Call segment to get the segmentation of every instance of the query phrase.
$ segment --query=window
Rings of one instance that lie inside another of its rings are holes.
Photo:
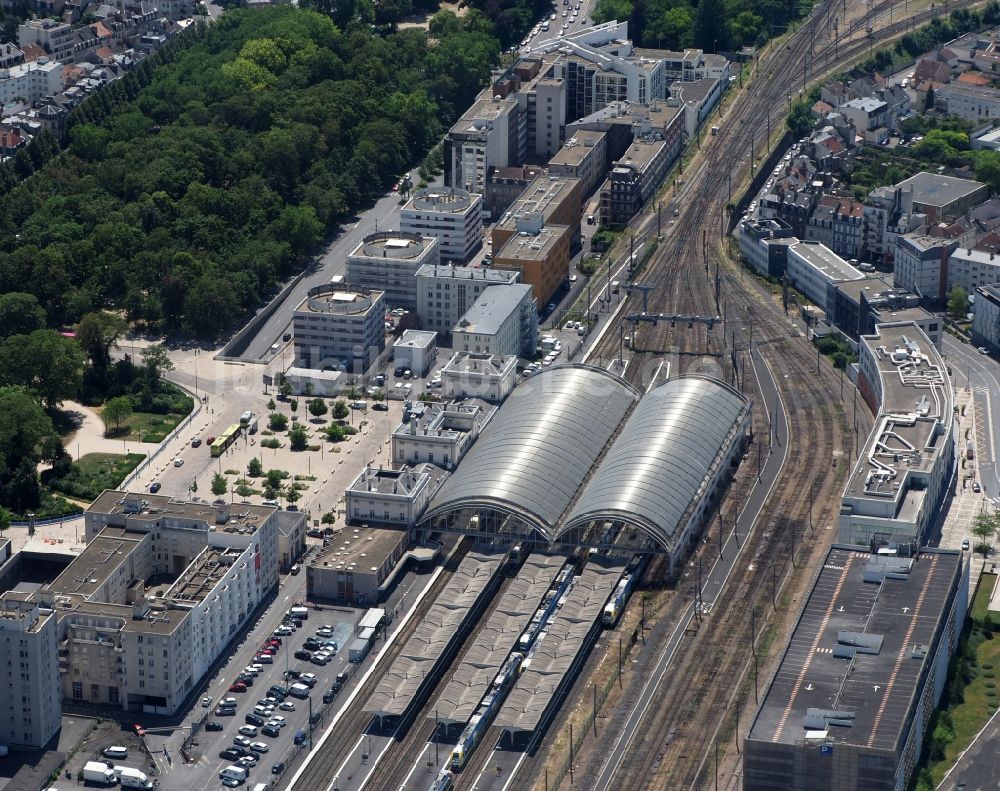
[[[73,682],[72,689],[72,695],[74,700],[82,700],[82,682]]]

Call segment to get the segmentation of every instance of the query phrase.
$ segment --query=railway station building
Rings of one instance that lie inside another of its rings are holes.
[[[624,381],[604,370],[584,365],[561,365],[543,370],[527,378],[508,396],[475,444],[432,499],[420,524],[428,531],[441,530],[556,549],[586,546],[629,554],[638,552],[668,555],[671,574],[675,573],[742,455],[750,435],[751,403],[739,392],[717,380],[699,376],[673,377],[643,396]]]

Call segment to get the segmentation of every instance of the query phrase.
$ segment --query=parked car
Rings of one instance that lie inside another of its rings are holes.
[[[312,651],[301,649],[294,653],[294,658],[307,661],[311,659],[312,655]]]
[[[223,724],[217,721],[210,721],[205,724],[205,730],[211,732],[218,731],[222,731],[224,728]]]
[[[329,704],[336,698],[337,692],[331,689],[323,694],[322,700],[324,704]]]
[[[149,489],[151,493],[157,493],[161,488],[161,484],[157,481],[153,481],[150,486]]]
[[[248,748],[251,743],[251,740],[245,736],[240,735],[233,737],[233,744],[246,748]]]
[[[316,675],[310,672],[301,674],[299,681],[305,684],[310,687],[314,687],[318,680]]]
[[[229,692],[233,692],[240,693],[246,692],[247,688],[246,684],[241,681],[237,681],[231,685],[228,689]]]
[[[245,722],[249,725],[257,727],[261,727],[265,724],[266,720],[258,715],[251,713],[245,714]],[[250,735],[256,735],[254,734],[247,734]]]
[[[265,742],[256,741],[250,744],[250,749],[255,752],[261,753],[265,753],[269,751],[269,747]]]
[[[281,774],[285,768],[285,763],[282,761],[278,761],[273,764],[271,770],[272,774],[277,775]]]
[[[279,705],[279,709],[286,711],[294,711],[295,709],[294,703],[292,701],[286,700]]]
[[[270,725],[266,725],[262,727],[261,731],[261,735],[273,738],[277,738],[280,734],[280,729],[276,726]]]
[[[253,725],[246,724],[241,726],[240,726],[238,730],[241,735],[248,737],[255,737],[258,732],[257,728]]]
[[[223,750],[219,753],[219,757],[224,760],[231,761],[235,761],[242,757],[242,753],[231,747]]]

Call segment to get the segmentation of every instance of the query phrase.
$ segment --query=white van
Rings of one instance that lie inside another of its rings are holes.
[[[127,747],[121,746],[109,746],[102,751],[103,756],[110,759],[123,759],[128,757],[128,751]]]
[[[289,611],[289,615],[294,618],[303,620],[307,620],[309,612],[307,608],[298,606],[292,607]]]
[[[253,786],[253,791],[270,791],[270,787],[268,783],[258,783]]]
[[[310,689],[307,685],[300,683],[294,683],[289,688],[289,695],[301,699],[305,699],[309,697]]]
[[[228,778],[237,781],[241,783],[246,781],[248,775],[246,769],[234,765],[230,765],[221,771],[219,775],[220,778]]]

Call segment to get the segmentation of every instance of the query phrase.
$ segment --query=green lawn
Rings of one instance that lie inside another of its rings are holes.
[[[131,454],[124,456],[119,454],[93,453],[82,456],[78,462],[74,462],[69,473],[60,478],[53,477],[50,470],[48,475],[43,474],[43,481],[49,489],[71,497],[86,501],[93,500],[104,490],[117,488],[122,481],[146,456],[142,454]]]
[[[929,737],[941,726],[942,716],[946,714],[950,721],[950,728],[944,724],[944,729],[953,735],[944,747],[943,757],[936,761],[930,761],[927,765],[930,783],[918,781],[916,789],[936,788],[946,773],[998,707],[997,674],[1000,663],[1000,632],[993,634],[993,628],[1000,628],[1000,619],[993,615],[994,627],[987,619],[989,597],[998,575],[983,574],[969,612],[969,623],[963,639],[971,649],[974,645],[974,661],[967,664],[967,682],[961,689],[960,700],[947,707],[944,712],[938,711],[932,721]],[[956,666],[963,652],[961,645],[949,669],[950,679],[956,673]],[[947,689],[941,701],[942,706],[947,705]]]
[[[157,443],[162,442],[165,438],[187,415],[175,413],[159,414],[144,412],[135,412],[123,422],[121,429],[116,432],[112,430],[108,435],[117,438],[137,440],[144,442]]]

